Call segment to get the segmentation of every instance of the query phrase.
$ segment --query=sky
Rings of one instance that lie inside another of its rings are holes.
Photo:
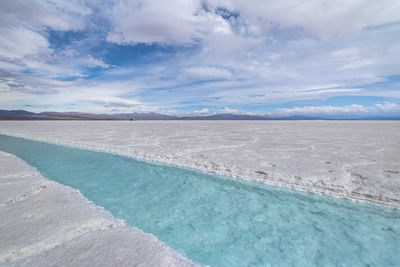
[[[22,109],[35,112],[50,111],[106,113],[151,112],[175,115],[204,115],[227,113],[281,116],[297,115],[335,117],[340,118],[374,116],[400,116],[400,1],[396,0],[223,0],[172,0],[166,1],[154,0],[86,1],[66,0],[0,0],[0,109]]]

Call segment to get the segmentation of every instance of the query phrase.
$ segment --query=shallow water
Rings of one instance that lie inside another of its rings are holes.
[[[400,265],[400,212],[396,210],[321,196],[253,183],[240,181],[177,167],[148,163],[117,155],[74,148],[0,135],[0,150],[14,154],[36,168],[47,178],[80,190],[85,197],[108,210],[115,216],[126,220],[127,224],[151,233],[195,262],[215,266],[246,266],[285,265],[308,266],[314,265],[383,266]]]

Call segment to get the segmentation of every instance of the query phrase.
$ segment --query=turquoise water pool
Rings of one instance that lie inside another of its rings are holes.
[[[117,155],[80,149],[0,135],[0,150],[14,154],[36,168],[47,178],[80,190],[84,196],[112,213],[115,217],[125,219],[128,225],[135,226],[158,237],[168,245],[197,263],[215,266],[263,266],[267,265],[324,266],[381,266],[400,265],[400,211],[391,209],[305,193],[217,176],[182,168],[144,162]]]

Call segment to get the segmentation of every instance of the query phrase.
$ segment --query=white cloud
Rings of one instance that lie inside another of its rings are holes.
[[[83,25],[82,16],[88,14],[83,5],[76,2],[73,4],[66,5],[67,1],[47,1],[45,0],[41,1],[33,0],[29,1],[17,0],[11,1],[0,1],[0,24],[2,27],[9,28],[22,27],[32,29],[39,31],[46,27],[49,27],[56,30],[82,29]]]
[[[85,4],[79,1],[70,1],[34,0],[30,1],[14,0],[12,1],[0,1],[0,77],[3,81],[2,90],[13,91],[30,94],[56,93],[61,86],[62,81],[54,86],[56,77],[75,76],[85,76],[81,68],[97,66],[104,68],[110,67],[106,63],[89,55],[85,57],[78,54],[69,55],[62,52],[56,52],[49,48],[48,29],[61,31],[74,30],[82,30],[85,26],[85,16],[90,15],[92,11]],[[54,87],[50,87],[52,83]]]
[[[208,108],[204,108],[200,110],[194,110],[193,113],[198,114],[203,114],[201,115],[206,114],[210,114],[210,110]]]
[[[271,53],[271,55],[269,56],[271,60],[273,60],[278,59],[281,55],[278,53]]]
[[[381,104],[376,104],[372,106],[367,106],[356,104],[349,105],[345,106],[334,106],[330,105],[322,106],[309,106],[289,108],[283,108],[277,109],[279,115],[285,115],[336,115],[340,114],[355,115],[380,115],[383,113],[395,113],[400,111],[400,105],[395,103],[387,102]]]
[[[25,94],[56,94],[60,89],[65,88],[75,87],[85,85],[90,84],[82,79],[77,79],[69,81],[65,81],[57,80],[46,78],[42,78],[28,75],[20,74],[16,72],[9,72],[0,70],[0,91],[5,92],[15,92],[18,94],[22,93]]]
[[[339,68],[339,70],[343,70],[354,69],[361,68],[366,66],[371,65],[375,63],[375,60],[369,59],[364,59],[362,60],[357,60],[349,63]]]
[[[43,50],[47,50],[49,45],[47,39],[41,35],[31,30],[24,28],[20,27],[10,28],[5,28],[0,26],[0,57],[5,58],[16,59],[20,59],[26,56],[30,55],[34,55]]]
[[[224,18],[214,10],[206,10],[202,8],[205,2],[197,0],[190,1],[174,0],[166,2],[154,0],[144,2],[140,1],[134,1],[122,0],[117,3],[108,15],[113,24],[113,29],[107,36],[108,41],[120,44],[152,43],[171,44],[192,45],[196,43],[201,43],[207,48],[225,54],[261,44],[259,40],[233,31],[232,21]]]
[[[396,111],[400,111],[400,105],[395,103],[387,102],[383,103],[385,104],[376,104],[375,107],[378,111],[379,110],[387,112]]]
[[[240,110],[230,108],[228,107],[224,107],[224,112],[229,113],[238,113],[239,111]]]
[[[333,51],[328,54],[334,58],[335,58],[343,60],[357,60],[359,57],[360,53],[360,49],[356,47],[348,47],[350,48],[346,48]]]
[[[262,44],[262,40],[248,36],[244,36],[231,33],[226,34],[216,33],[211,33],[207,35],[202,39],[203,45],[203,49],[210,54],[225,55],[232,56],[232,54],[239,53],[239,54],[245,51],[249,51],[251,48],[255,48]]]
[[[124,98],[109,96],[105,97],[96,97],[90,98],[90,101],[97,104],[101,104],[108,107],[115,107],[113,106],[122,107],[129,107],[136,106],[141,104],[139,101],[133,100],[128,99]]]
[[[210,67],[206,66],[199,66],[197,67],[191,67],[187,69],[184,71],[190,78],[199,79],[228,79],[232,77],[232,73],[228,70],[223,68]]]
[[[102,60],[93,58],[94,57],[90,55],[85,58],[83,58],[81,62],[86,65],[91,66],[97,66],[103,68],[109,68],[110,66],[110,65],[103,62]]]
[[[335,89],[343,86],[343,84],[338,84],[332,83],[334,84],[321,84],[309,86],[305,88],[298,90],[296,91],[318,91],[328,89]]]
[[[154,0],[145,2],[141,1],[131,1],[123,0],[117,2],[110,13],[110,17],[114,25],[114,30],[107,35],[107,40],[118,43],[190,43],[201,34],[198,24],[202,20],[197,17],[202,15],[196,15],[200,1],[185,1],[175,0],[166,2]]]
[[[35,0],[29,1],[16,0],[12,1],[0,1],[0,23],[3,27],[7,28],[24,27],[38,30],[42,27],[50,27],[54,29],[64,30],[68,29],[73,28],[72,25],[69,25],[68,21],[64,20],[60,13],[55,13],[49,9],[45,1],[40,2]]]
[[[340,36],[370,27],[374,27],[399,21],[400,2],[393,0],[382,1],[364,0],[347,0],[335,1],[323,0],[319,1],[309,0],[300,2],[296,0],[284,0],[274,1],[252,0],[247,1],[235,0],[228,1],[212,0],[201,1],[197,0],[190,1],[174,0],[166,2],[153,0],[146,1],[132,0],[122,0],[117,2],[109,14],[114,26],[107,38],[110,42],[123,43],[170,43],[189,44],[199,40],[207,39],[210,34],[218,36],[229,35],[233,33],[232,25],[236,26],[236,32],[233,36],[243,35],[249,38],[270,36],[269,31],[275,27],[294,29],[301,29],[307,33],[319,39],[325,40],[336,36]],[[217,8],[225,8],[239,14],[239,20],[232,19],[226,20],[213,11]],[[208,6],[208,12],[201,8],[204,4]]]
[[[400,20],[400,2],[395,0],[380,1],[368,0],[342,0],[338,1],[322,0],[318,1],[310,0],[301,1],[293,0],[266,1],[262,0],[250,0],[246,1],[234,0],[228,1],[210,0],[206,2],[224,6],[228,2],[231,9],[239,12],[245,21],[261,32],[260,29],[268,30],[271,26],[278,25],[279,27],[300,28],[318,38],[323,39],[328,39],[334,36],[339,36],[361,30],[369,27],[373,27],[390,23],[396,22]]]
[[[90,84],[84,80],[85,79],[80,78],[73,80],[67,81],[48,79],[43,79],[39,78],[41,79],[37,79],[37,81],[43,84],[45,84],[49,86],[59,88],[64,87],[68,87],[77,86],[85,84]]]

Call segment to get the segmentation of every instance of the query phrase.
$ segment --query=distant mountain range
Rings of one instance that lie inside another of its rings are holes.
[[[127,120],[131,119],[142,120],[163,120],[176,119],[177,117],[154,113],[142,113],[120,114],[100,114],[77,112],[47,112],[35,113],[23,110],[0,110],[0,120]]]
[[[36,113],[23,110],[0,110],[0,120],[132,120],[207,120],[307,120],[330,119],[328,120],[337,119],[344,119],[381,120],[400,120],[400,116],[392,117],[376,117],[354,118],[332,118],[316,117],[298,116],[276,117],[251,115],[235,114],[229,113],[212,115],[202,116],[185,116],[181,117],[177,116],[173,116],[155,113],[131,113],[109,114],[100,114],[77,112],[46,112]]]

